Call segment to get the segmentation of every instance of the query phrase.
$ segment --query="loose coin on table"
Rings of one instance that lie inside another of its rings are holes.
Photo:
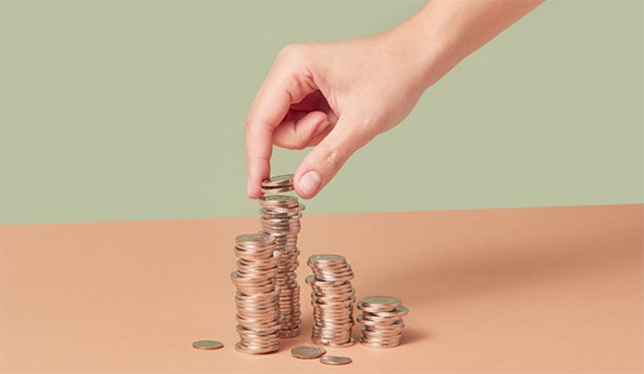
[[[200,340],[192,343],[192,346],[197,349],[208,350],[214,350],[222,348],[224,346],[222,342],[211,340]]]
[[[306,346],[296,346],[291,351],[292,356],[299,359],[314,359],[319,358],[325,354],[326,350],[322,347]]]
[[[352,359],[348,357],[344,356],[338,356],[330,355],[328,356],[324,356],[320,358],[320,362],[327,365],[346,365],[351,363]]]

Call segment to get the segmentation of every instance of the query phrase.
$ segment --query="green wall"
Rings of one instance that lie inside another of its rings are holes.
[[[244,117],[255,93],[278,50],[287,43],[353,37],[375,33],[396,25],[423,5],[416,1],[257,1],[41,1],[1,1],[1,104],[1,218],[3,224],[241,216],[255,216],[257,204],[245,197]],[[442,209],[634,203],[643,202],[643,54],[643,3],[639,1],[550,1],[466,60],[426,93],[414,112],[403,124],[360,151],[320,196],[308,203],[307,214]],[[293,172],[305,153],[279,150],[272,161],[275,173]]]

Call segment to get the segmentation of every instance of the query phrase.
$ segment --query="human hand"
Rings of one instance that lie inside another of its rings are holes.
[[[270,175],[270,160],[273,144],[288,149],[299,149],[315,146],[299,166],[295,174],[294,183],[297,194],[307,199],[315,196],[334,176],[352,154],[379,134],[395,126],[408,115],[426,87],[424,77],[425,65],[392,35],[384,34],[373,37],[336,42],[290,45],[279,54],[266,80],[260,89],[249,113],[246,124],[248,169],[248,195],[253,198],[261,197],[261,181]]]
[[[289,149],[301,149],[311,146],[315,147],[302,162],[295,173],[294,184],[297,194],[304,198],[312,198],[333,178],[351,155],[379,134],[388,130],[400,123],[414,107],[424,90],[439,79],[461,60],[494,37],[541,3],[543,0],[508,1],[504,0],[435,0],[427,3],[419,12],[395,29],[376,36],[344,41],[290,45],[282,50],[257,95],[246,120],[246,138],[248,183],[247,190],[250,198],[261,198],[261,181],[269,176],[272,144]]]

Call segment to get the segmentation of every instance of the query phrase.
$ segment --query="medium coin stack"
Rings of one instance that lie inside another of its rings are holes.
[[[360,343],[365,346],[375,348],[392,348],[399,345],[404,327],[404,322],[402,317],[408,314],[409,309],[401,305],[401,300],[397,298],[389,296],[371,296],[363,298],[356,306],[363,313],[357,316],[357,322],[362,325]]]
[[[299,264],[298,258],[299,252],[297,245],[298,236],[301,226],[300,222],[301,214],[305,207],[299,203],[297,196],[279,195],[293,190],[293,175],[283,175],[270,178],[262,182],[262,191],[265,195],[260,201],[260,219],[262,227],[262,232],[271,235],[274,239],[276,250],[279,254],[278,271],[276,277],[277,284],[280,289],[279,300],[280,324],[281,328],[280,335],[283,339],[298,336],[301,321],[300,298],[300,287],[296,280],[296,270]]]
[[[311,299],[314,315],[312,338],[313,342],[332,347],[344,347],[353,345],[352,328],[355,322],[353,316],[353,307],[355,300],[355,290],[351,284],[354,274],[350,266],[343,256],[326,254],[310,256],[308,260],[308,265],[314,273],[306,278],[306,283],[312,287]]]
[[[278,301],[279,295],[279,289],[276,283],[276,277],[278,270],[278,254],[275,250],[276,246],[274,238],[269,235],[260,233],[236,236],[234,252],[238,258],[237,265],[237,270],[231,273],[231,279],[237,290],[235,297],[237,312],[236,319],[238,323],[236,328],[241,340],[235,345],[236,350],[244,353],[257,354],[276,351],[279,347],[280,330]]]

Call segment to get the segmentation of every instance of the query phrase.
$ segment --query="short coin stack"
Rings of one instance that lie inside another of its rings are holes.
[[[362,325],[360,343],[365,346],[375,348],[392,348],[399,345],[404,327],[404,322],[401,318],[409,313],[409,309],[401,305],[401,300],[397,298],[389,296],[370,296],[362,299],[357,305],[358,309],[363,313],[357,316],[357,322]]]
[[[312,339],[315,343],[333,347],[344,347],[353,345],[352,328],[354,324],[353,307],[355,300],[355,291],[350,282],[354,275],[353,271],[343,256],[335,255],[312,255],[308,261],[308,266],[313,270],[313,275],[308,276],[305,281],[314,289],[311,294],[314,317]]]
[[[280,331],[278,302],[279,290],[276,286],[276,277],[278,270],[278,254],[275,250],[276,246],[274,238],[268,234],[260,234],[238,235],[235,240],[236,245],[234,249],[235,254],[238,258],[237,265],[238,270],[231,273],[231,279],[237,290],[235,297],[237,310],[236,318],[238,323],[236,328],[241,340],[234,346],[237,350],[244,353],[257,354],[276,351],[279,347]]]
[[[285,338],[296,337],[299,333],[299,325],[301,321],[300,298],[300,287],[296,280],[296,270],[299,264],[298,259],[299,251],[297,247],[298,234],[301,227],[300,220],[304,206],[299,203],[297,197],[286,195],[275,195],[293,190],[293,175],[283,175],[270,178],[262,182],[262,192],[266,194],[260,201],[260,219],[263,232],[271,235],[274,239],[276,250],[279,254],[278,271],[276,277],[277,284],[280,288],[279,301],[280,322],[281,330],[280,337]]]

